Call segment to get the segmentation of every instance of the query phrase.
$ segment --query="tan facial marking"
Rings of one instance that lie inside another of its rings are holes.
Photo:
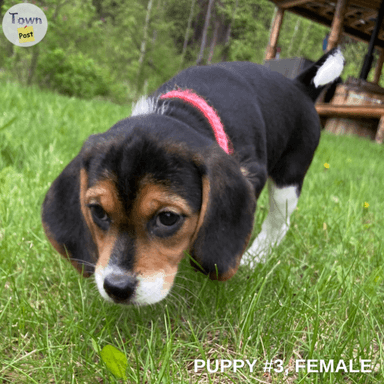
[[[80,199],[81,209],[86,222],[98,250],[98,259],[96,268],[100,266],[107,267],[111,253],[117,238],[118,227],[122,220],[124,220],[123,209],[121,202],[119,201],[117,191],[114,182],[109,178],[101,180],[89,189],[87,188],[88,182],[88,178],[85,170],[81,168],[80,177]],[[106,232],[99,228],[94,222],[88,204],[100,204],[111,219],[111,224],[109,230]]]
[[[180,196],[174,193],[167,187],[159,184],[145,183],[139,191],[136,203],[133,210],[133,214],[139,215],[145,217],[149,217],[158,211],[162,207],[173,207],[177,211],[183,212],[189,215],[193,213],[187,202]]]
[[[122,205],[118,198],[118,194],[113,180],[107,178],[98,182],[87,190],[88,179],[84,168],[81,172],[80,198],[82,213],[91,232],[99,254],[96,269],[103,269],[107,266],[122,223],[129,224],[135,230],[135,262],[133,272],[142,280],[151,281],[159,275],[164,279],[163,290],[168,291],[172,286],[174,278],[177,272],[178,265],[184,255],[184,251],[188,249],[191,244],[192,237],[196,230],[199,214],[193,212],[187,201],[167,187],[153,182],[148,179],[144,179],[138,192],[129,217],[125,217]],[[161,211],[169,211],[185,217],[182,225],[175,234],[165,238],[161,238],[148,233],[147,223]],[[111,219],[111,224],[108,231],[102,231],[94,222],[88,204],[100,204]]]
[[[210,191],[210,185],[209,180],[207,176],[203,176],[202,179],[202,201],[200,213],[199,218],[195,232],[191,241],[191,245],[194,243],[198,235],[200,229],[204,221],[208,206]]]
[[[137,233],[134,271],[143,278],[150,279],[161,271],[164,275],[164,289],[170,289],[177,271],[178,265],[184,255],[184,251],[188,249],[191,243],[192,237],[196,229],[198,218],[198,214],[193,212],[187,201],[178,195],[172,192],[166,186],[149,183],[142,187],[134,204],[132,212],[132,218],[136,225]],[[185,216],[184,222],[175,234],[165,238],[156,237],[147,232],[146,224],[152,217],[162,211],[170,211]]]

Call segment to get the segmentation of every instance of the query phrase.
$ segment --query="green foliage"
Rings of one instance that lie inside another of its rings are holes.
[[[295,57],[304,57],[315,62],[323,53],[322,47],[323,45],[323,41],[330,29],[328,28],[304,18],[297,16],[289,12],[285,12],[283,23],[282,25],[278,44],[281,48],[281,58]]]
[[[191,4],[193,0],[181,0],[179,1],[172,1],[168,3],[164,10],[164,18],[167,24],[168,32],[174,43],[174,47],[176,48],[179,53],[181,53],[183,46],[185,34],[188,21]],[[196,2],[195,7],[195,17],[198,12],[198,5]],[[193,30],[191,33],[193,34]]]
[[[120,103],[130,102],[143,93],[149,93],[184,67],[194,65],[200,48],[208,1],[201,0],[153,0],[151,11],[148,13],[148,0],[36,0],[36,5],[42,8],[47,16],[49,25],[47,34],[42,42],[31,48],[15,47],[0,34],[0,77],[18,81],[23,84],[36,85],[55,90],[66,95],[86,98],[101,97]],[[223,60],[247,60],[263,64],[275,7],[272,2],[265,0],[222,0],[215,2],[208,30],[203,65],[211,55],[213,63]],[[278,44],[281,49],[280,58],[304,57],[314,61],[321,57],[323,40],[330,29],[285,11]],[[347,38],[342,41],[346,62],[343,78],[359,75],[367,45]],[[1,9],[2,14],[19,1],[5,0]],[[184,58],[183,53],[188,20],[192,21]],[[212,53],[211,46],[217,22],[219,25],[216,44]],[[190,8],[195,1],[192,14]],[[372,70],[369,79],[374,75]]]
[[[11,133],[10,132],[13,126],[18,119],[18,116],[14,116],[7,121],[0,127],[0,169],[13,165],[15,167],[20,167],[22,163],[22,156],[23,152],[22,145],[23,144],[19,145],[13,142]]]
[[[262,63],[264,58],[265,52],[269,37],[269,29],[274,7],[272,3],[261,0],[252,1],[248,0],[246,1],[239,1],[238,4],[232,26],[231,35],[231,39],[229,45],[229,61],[233,61],[237,60],[244,61],[252,61]],[[227,18],[231,15],[235,6],[235,1],[231,0],[226,2],[227,10],[226,8]]]
[[[108,83],[108,77],[96,63],[92,58],[88,58],[80,52],[68,55],[61,48],[57,48],[44,54],[37,68],[37,72],[36,76],[39,84],[55,90],[63,94],[70,96],[75,96],[85,98],[91,98],[97,96],[105,96],[109,94]]]

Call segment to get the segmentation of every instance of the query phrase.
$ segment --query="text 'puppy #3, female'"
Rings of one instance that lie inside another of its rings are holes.
[[[265,260],[272,246],[279,244],[288,229],[290,216],[297,204],[305,175],[310,165],[320,137],[320,122],[313,104],[325,85],[338,78],[345,62],[339,49],[333,49],[293,80],[257,64],[246,62],[229,62],[186,69],[161,86],[151,97],[141,99],[134,108],[131,116],[117,123],[105,133],[90,136],[78,154],[52,184],[43,202],[42,219],[45,233],[55,249],[70,260],[75,267],[86,276],[94,274],[99,292],[103,298],[114,303],[143,305],[155,303],[166,297],[172,287],[180,262],[187,251],[194,267],[214,279],[227,280],[235,274],[241,262],[251,267],[253,263]],[[252,231],[257,199],[268,180],[270,210],[260,233],[246,252]]]

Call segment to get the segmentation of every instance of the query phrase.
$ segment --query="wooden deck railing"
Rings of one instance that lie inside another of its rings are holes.
[[[380,144],[382,144],[384,139],[384,105],[339,105],[323,103],[318,103],[315,107],[320,116],[325,117],[355,118],[376,118],[380,119],[378,125],[375,137],[375,141]]]

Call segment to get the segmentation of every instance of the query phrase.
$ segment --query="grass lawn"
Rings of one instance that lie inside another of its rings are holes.
[[[184,259],[170,297],[156,305],[140,308],[115,306],[107,303],[99,296],[93,279],[81,279],[75,270],[55,252],[43,234],[40,218],[40,209],[44,196],[52,181],[78,152],[88,135],[106,130],[115,122],[129,115],[131,109],[104,102],[72,99],[12,84],[1,83],[0,91],[0,383],[7,383],[287,383],[383,383],[384,279],[384,147],[363,139],[335,136],[324,133],[304,185],[298,208],[292,217],[292,226],[285,239],[266,263],[251,270],[242,267],[234,278],[225,283],[210,281],[204,275],[194,272]],[[100,349],[110,344],[122,352],[127,361],[126,380],[116,377],[100,355]],[[194,370],[194,359],[209,360],[214,371],[216,360],[257,360],[252,370],[247,365],[234,371],[233,367],[209,373],[206,368]],[[320,359],[327,365],[334,361],[332,372],[311,372],[294,366],[308,359],[316,360],[309,370],[320,370]],[[267,197],[264,190],[258,204],[255,231],[256,235],[267,212]],[[338,365],[342,359],[349,370],[361,371],[361,359],[370,361],[364,369],[372,372],[346,372]],[[272,370],[264,372],[265,363],[273,360]]]

